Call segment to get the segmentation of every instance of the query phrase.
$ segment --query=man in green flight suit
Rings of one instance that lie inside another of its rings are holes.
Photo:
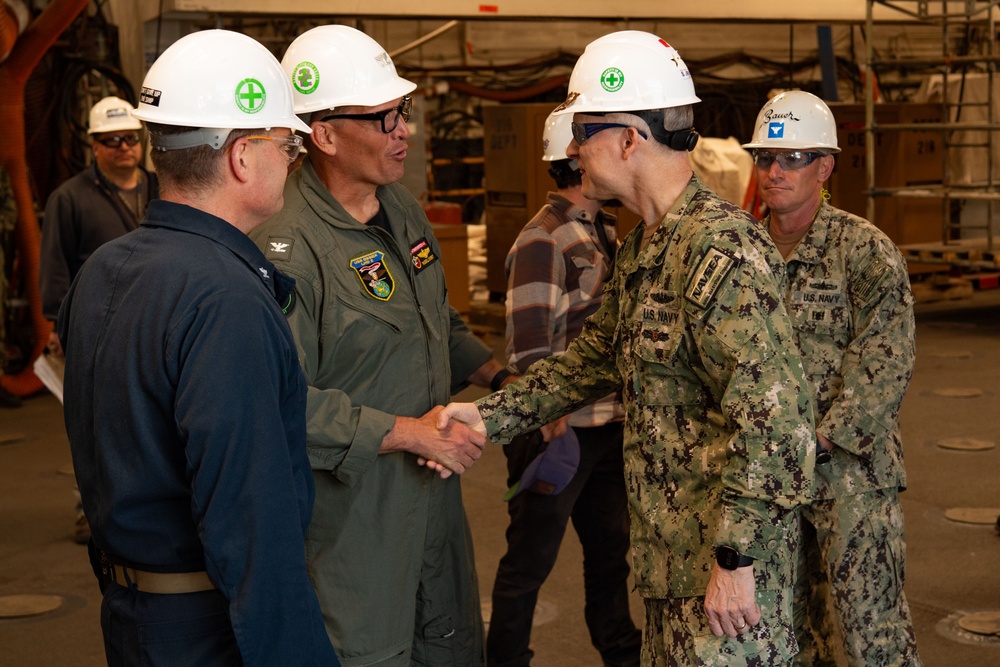
[[[453,417],[501,442],[551,421],[611,392],[621,390],[626,412],[624,453],[626,485],[629,494],[634,577],[646,607],[642,665],[790,665],[797,648],[790,610],[794,555],[798,540],[798,507],[808,501],[815,457],[812,405],[779,286],[781,257],[751,216],[713,194],[693,173],[687,153],[697,141],[691,104],[698,102],[689,70],[669,43],[646,32],[626,31],[604,36],[589,45],[572,72],[567,100],[557,112],[574,113],[573,138],[566,155],[579,160],[584,196],[597,200],[619,200],[644,221],[625,239],[602,304],[563,354],[534,363],[522,378],[474,404],[451,404],[438,417],[440,427]]]
[[[307,444],[316,484],[316,502],[306,544],[308,565],[332,641],[344,665],[422,665],[466,667],[483,663],[482,623],[471,540],[457,475],[442,480],[416,463],[419,456],[442,462],[450,472],[461,473],[480,456],[484,438],[460,424],[438,431],[434,417],[452,392],[471,382],[487,387],[503,368],[449,306],[439,247],[422,207],[398,181],[403,175],[413,83],[400,78],[384,49],[363,33],[347,26],[327,25],[306,32],[292,43],[281,62],[295,89],[295,109],[314,129],[306,160],[288,177],[283,210],[252,236],[276,266],[296,279],[295,299],[284,306],[308,383]]]

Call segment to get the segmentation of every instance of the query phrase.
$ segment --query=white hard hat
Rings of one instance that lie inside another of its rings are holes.
[[[543,155],[542,160],[547,162],[568,159],[566,150],[573,138],[572,129],[572,116],[564,114],[558,115],[553,112],[547,117],[543,131],[542,144]]]
[[[300,114],[346,106],[377,106],[404,96],[417,88],[415,84],[398,76],[394,64],[384,48],[366,34],[348,26],[335,24],[312,28],[294,40],[284,55],[281,64],[294,89],[295,112]]]
[[[184,36],[168,48],[153,64],[143,82],[138,108],[133,115],[143,121],[165,125],[227,130],[223,133],[201,132],[153,137],[154,146],[163,149],[185,148],[205,143],[219,149],[228,135],[228,130],[283,127],[308,133],[312,130],[296,117],[293,109],[292,88],[277,60],[262,44],[243,34],[224,30],[206,30]]]
[[[612,33],[591,42],[575,65],[569,82],[567,99],[555,110],[555,114],[625,112],[669,108],[692,104],[701,101],[696,95],[690,72],[676,50],[664,40],[650,33],[632,30]]]
[[[88,135],[121,130],[142,130],[142,125],[137,119],[132,117],[135,108],[126,101],[117,97],[109,96],[98,101],[91,109],[89,114]]]
[[[818,97],[805,91],[788,91],[779,94],[769,100],[759,112],[751,142],[742,145],[746,149],[758,148],[791,149],[796,150],[818,148],[826,149],[832,153],[839,153],[836,124],[832,113],[827,105]]]

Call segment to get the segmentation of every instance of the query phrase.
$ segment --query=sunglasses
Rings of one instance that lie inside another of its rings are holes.
[[[115,135],[95,140],[107,148],[118,149],[123,142],[129,147],[133,147],[140,142],[141,137],[136,133],[125,135]]]
[[[329,115],[320,119],[320,123],[335,119],[370,120],[380,120],[382,133],[387,134],[394,132],[401,118],[405,123],[409,120],[412,108],[412,97],[407,95],[402,98],[398,106],[383,111],[363,114],[337,114]]]
[[[786,171],[794,171],[805,167],[811,164],[824,154],[818,152],[802,151],[789,151],[777,152],[755,149],[752,152],[754,163],[757,168],[765,170],[770,168],[776,160],[780,167]]]
[[[247,141],[260,140],[265,140],[278,144],[278,148],[284,152],[289,161],[294,161],[298,156],[301,151],[303,143],[302,137],[294,134],[278,137],[266,135],[254,135],[246,137]]]
[[[574,139],[578,145],[582,145],[590,138],[594,135],[606,129],[615,128],[621,128],[634,127],[629,125],[618,123],[578,123],[574,122],[571,124],[572,134]],[[647,135],[642,131],[637,128],[634,128],[643,139],[648,139]]]

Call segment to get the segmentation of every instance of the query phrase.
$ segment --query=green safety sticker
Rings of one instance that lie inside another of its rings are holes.
[[[609,92],[616,92],[621,89],[624,83],[624,76],[621,70],[613,67],[609,67],[603,71],[600,78],[600,82],[603,88]]]
[[[292,74],[292,82],[296,90],[303,94],[311,94],[317,90],[320,80],[320,75],[317,67],[312,63],[307,61],[303,61],[296,66]]]
[[[266,92],[262,84],[257,80],[253,78],[246,78],[237,85],[235,97],[237,106],[245,113],[250,114],[254,114],[260,111],[264,106],[266,99]]]

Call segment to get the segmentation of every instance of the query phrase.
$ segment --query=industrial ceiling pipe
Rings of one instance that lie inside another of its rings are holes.
[[[38,272],[40,257],[40,232],[31,194],[26,157],[25,86],[32,72],[51,46],[87,5],[89,0],[53,0],[26,28],[13,45],[8,58],[0,64],[0,127],[4,127],[4,141],[0,142],[0,165],[7,173],[10,179],[17,208],[17,219],[15,237],[24,289],[29,305],[34,338],[30,361],[19,374],[0,376],[0,386],[16,396],[28,396],[41,390],[43,386],[32,370],[32,363],[45,349],[51,326],[42,313],[38,281]]]

